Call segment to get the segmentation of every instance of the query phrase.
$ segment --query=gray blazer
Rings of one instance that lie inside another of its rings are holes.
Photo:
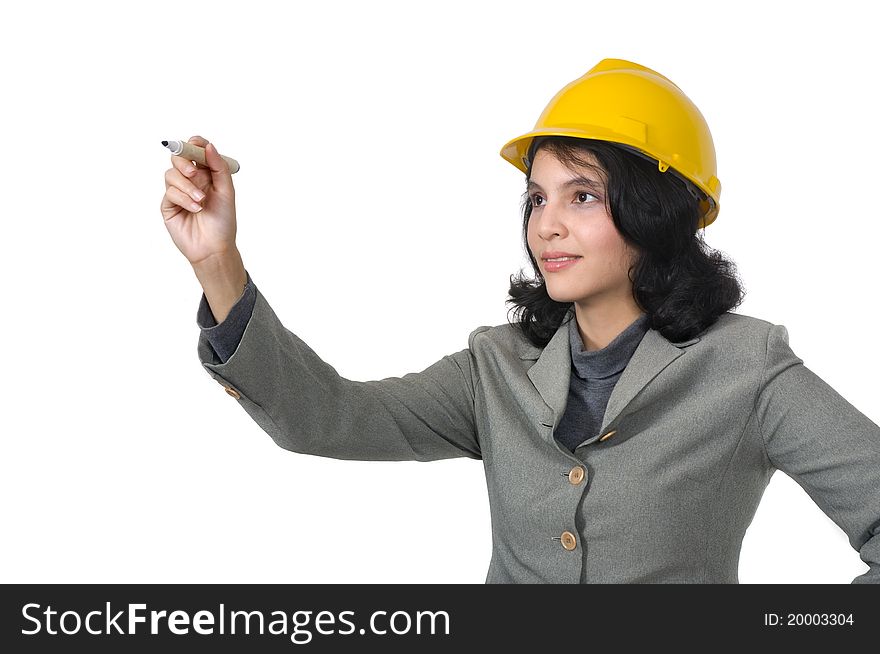
[[[696,338],[673,344],[652,328],[646,333],[611,393],[600,431],[570,452],[552,436],[566,405],[571,367],[567,325],[563,324],[545,348],[534,347],[513,325],[481,326],[469,335],[468,348],[444,357],[421,372],[367,382],[347,380],[281,323],[260,291],[237,351],[221,364],[202,333],[197,347],[202,365],[280,447],[296,452],[340,459],[430,461],[463,456],[483,461],[489,495],[493,549],[485,583],[737,583],[741,541],[776,468],[793,478],[843,531],[870,569],[852,583],[880,583],[880,428],[802,363],[789,347],[786,327],[728,312]]]

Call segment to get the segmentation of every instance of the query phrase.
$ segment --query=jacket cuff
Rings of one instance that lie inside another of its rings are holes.
[[[196,316],[197,324],[218,357],[224,362],[230,358],[237,348],[252,314],[256,299],[256,287],[247,271],[247,282],[242,294],[233,306],[224,320],[218,324],[211,310],[203,291]]]

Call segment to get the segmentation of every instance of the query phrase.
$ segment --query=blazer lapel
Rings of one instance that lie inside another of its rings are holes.
[[[607,428],[626,408],[639,392],[673,361],[684,353],[684,348],[699,341],[700,336],[684,341],[672,343],[654,329],[648,329],[614,387],[606,408],[600,433],[604,433]],[[543,399],[552,411],[553,427],[560,422],[567,402],[571,371],[571,357],[567,318],[575,319],[572,308],[544,349],[529,345],[520,355],[520,359],[538,359],[528,371],[528,376]]]
[[[536,362],[528,371],[528,376],[545,402],[552,410],[552,425],[557,425],[562,416],[567,398],[570,381],[571,369],[571,356],[567,321],[572,312],[568,313],[547,345],[542,350],[532,345],[520,358],[531,359],[537,358]]]
[[[613,389],[607,405],[600,434],[604,434],[609,426],[626,408],[639,392],[673,361],[685,353],[685,347],[699,341],[700,336],[682,342],[672,343],[654,329],[649,329],[636,349]]]

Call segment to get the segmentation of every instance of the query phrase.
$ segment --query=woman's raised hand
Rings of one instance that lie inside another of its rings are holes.
[[[201,136],[192,136],[188,142],[206,149],[206,167],[176,155],[171,156],[172,167],[165,171],[165,182],[166,190],[161,202],[161,211],[166,226],[175,245],[191,264],[195,266],[212,258],[221,258],[236,251],[235,241],[236,228],[235,192],[228,166],[214,146]]]

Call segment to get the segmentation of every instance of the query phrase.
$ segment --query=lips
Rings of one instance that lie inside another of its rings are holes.
[[[559,271],[576,265],[582,257],[567,258],[556,261],[543,259],[544,270],[549,273]]]

